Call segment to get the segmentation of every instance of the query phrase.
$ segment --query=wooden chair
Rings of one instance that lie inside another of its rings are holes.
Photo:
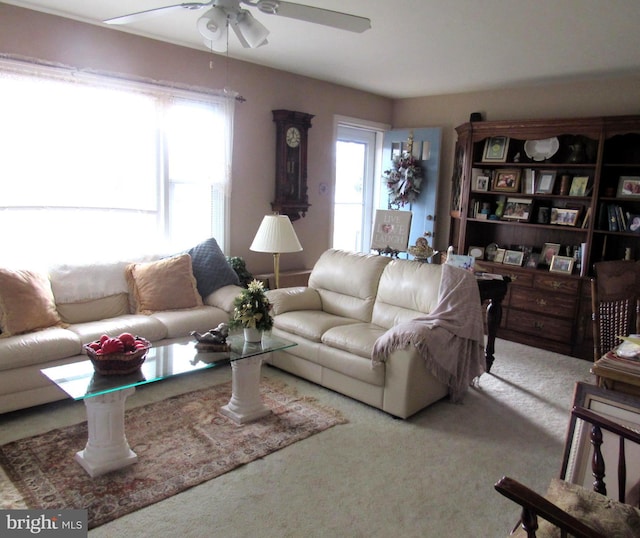
[[[592,302],[592,313],[594,348],[594,362],[601,358],[606,352],[612,350],[621,342],[616,336],[621,335],[626,336],[632,333],[640,333],[640,261],[617,260],[595,263],[594,268],[596,277],[591,280]]]
[[[545,498],[524,485],[508,477],[501,478],[494,486],[497,491],[522,507],[519,529],[514,529],[515,535],[530,538],[546,536],[574,536],[578,538],[640,537],[640,510],[625,503],[626,480],[627,476],[625,449],[625,440],[640,445],[640,433],[596,414],[585,408],[575,407],[572,411],[572,420],[579,419],[591,424],[590,442],[593,447],[592,468],[594,479],[593,492],[577,484],[572,484],[564,480],[562,475],[566,472],[569,450],[565,449],[565,461],[562,466],[561,479],[554,479]],[[602,450],[603,430],[610,432],[619,438],[618,461],[618,501],[608,498],[605,482],[605,466]],[[573,441],[567,436],[567,444]],[[545,521],[538,523],[538,517]]]
[[[601,357],[616,347],[621,341],[618,337],[640,332],[640,261],[619,261],[600,262],[595,264],[595,278],[591,279],[592,293],[592,309],[594,352],[594,365],[591,372],[596,375],[596,381],[599,386],[618,391],[640,396],[640,367],[637,371],[627,368],[613,367],[611,363]]]

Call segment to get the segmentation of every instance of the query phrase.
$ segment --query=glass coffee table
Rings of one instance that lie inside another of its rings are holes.
[[[262,402],[259,389],[262,359],[264,354],[296,346],[293,342],[265,335],[259,343],[245,343],[242,335],[232,335],[227,340],[231,351],[219,352],[200,352],[195,349],[195,342],[192,338],[176,339],[167,344],[153,345],[139,371],[125,375],[101,375],[94,372],[93,365],[89,359],[60,366],[43,369],[42,373],[72,398],[76,400],[84,400],[87,414],[88,440],[84,449],[76,453],[75,459],[92,477],[136,463],[138,457],[131,449],[126,438],[124,418],[126,398],[135,393],[135,387],[191,372],[232,363],[232,395],[229,403],[221,408],[221,412],[236,422],[242,424],[267,415],[271,412]]]

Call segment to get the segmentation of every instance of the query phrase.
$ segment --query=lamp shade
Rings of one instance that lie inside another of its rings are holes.
[[[256,48],[267,43],[267,38],[269,31],[246,10],[240,10],[235,19],[232,23],[232,27],[238,38],[245,48]]]
[[[302,251],[303,249],[297,237],[289,217],[285,215],[266,215],[263,219],[249,250],[258,252],[275,253],[285,253]]]
[[[227,30],[227,16],[223,10],[217,7],[213,7],[199,18],[197,22],[198,29],[202,36],[208,41],[213,42],[220,41],[225,42]]]

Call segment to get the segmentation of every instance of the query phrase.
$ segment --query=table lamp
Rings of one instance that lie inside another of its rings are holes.
[[[279,257],[281,253],[295,252],[302,251],[303,249],[297,237],[289,217],[285,215],[273,214],[275,215],[266,215],[263,219],[249,250],[260,252],[267,252],[273,254],[274,264],[275,288],[279,288]]]

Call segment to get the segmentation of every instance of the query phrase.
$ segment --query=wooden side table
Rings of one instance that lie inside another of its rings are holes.
[[[603,388],[620,392],[636,396],[640,396],[640,372],[636,374],[629,372],[625,372],[610,368],[602,364],[600,359],[594,363],[591,371],[596,377],[597,385]]]
[[[304,269],[302,270],[279,272],[279,280],[280,288],[303,286],[307,286],[309,277],[311,270]],[[266,273],[254,275],[254,278],[263,282],[265,287],[271,289],[275,287],[275,273]]]

